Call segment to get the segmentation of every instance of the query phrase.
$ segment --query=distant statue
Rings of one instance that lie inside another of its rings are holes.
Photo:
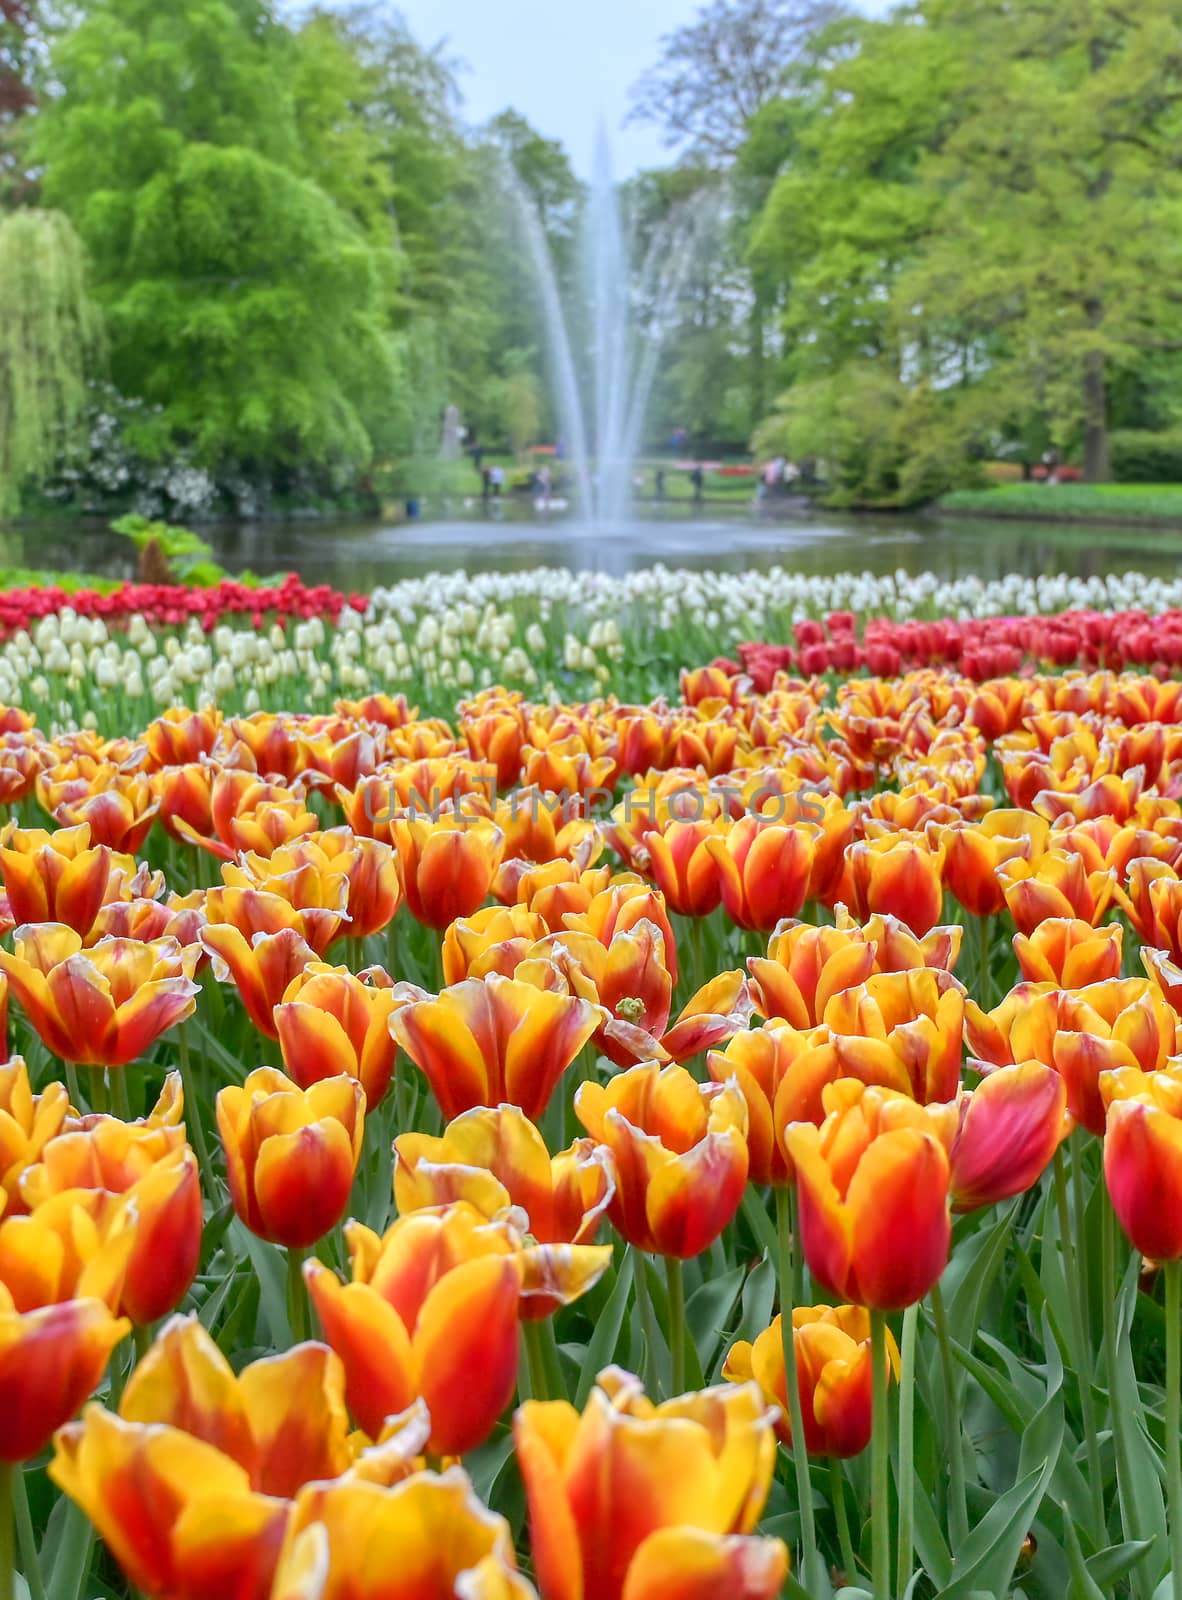
[[[704,473],[700,463],[694,466],[690,474],[690,478],[693,494],[693,500],[695,504],[700,504],[704,497]]]
[[[655,474],[654,482],[655,496],[656,500],[663,501],[666,495],[666,473],[664,467],[657,467]]]

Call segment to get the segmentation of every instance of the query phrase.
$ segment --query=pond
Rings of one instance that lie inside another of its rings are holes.
[[[520,570],[542,565],[620,574],[660,562],[666,566],[761,571],[776,565],[816,576],[851,570],[879,573],[932,571],[942,577],[1064,574],[1088,577],[1132,570],[1155,576],[1177,575],[1182,560],[1182,528],[1110,527],[1068,522],[1025,522],[908,514],[881,516],[821,512],[768,518],[744,508],[667,509],[614,528],[588,528],[568,519],[509,503],[486,512],[477,506],[446,517],[387,524],[323,519],[221,526],[204,531],[222,564],[233,573],[248,569],[262,576],[294,569],[309,583],[328,582],[344,590],[363,589],[436,570]],[[134,551],[104,526],[72,522],[21,526],[0,531],[0,564],[133,577]]]

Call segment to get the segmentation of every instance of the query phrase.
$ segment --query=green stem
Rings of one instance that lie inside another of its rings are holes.
[[[309,1337],[309,1311],[307,1295],[302,1272],[303,1264],[307,1251],[290,1247],[287,1251],[287,1309],[293,1344],[303,1343]]]
[[[945,1416],[945,1447],[949,1464],[949,1519],[953,1553],[959,1549],[969,1532],[964,1465],[963,1432],[959,1408],[957,1374],[950,1342],[946,1310],[940,1284],[936,1282],[930,1293],[935,1329],[940,1356]]]
[[[110,1068],[107,1073],[107,1079],[109,1099],[114,1115],[124,1122],[132,1121],[126,1072],[127,1068]]]
[[[544,1401],[550,1398],[544,1354],[540,1338],[542,1324],[535,1320],[526,1320],[521,1323],[523,1341],[525,1349],[531,1397],[536,1400]]]
[[[897,1566],[897,1593],[903,1596],[911,1579],[914,1538],[914,1432],[916,1341],[918,1317],[918,1303],[912,1303],[904,1312],[902,1332],[899,1413],[899,1470],[897,1488],[899,1511]]]
[[[889,1476],[889,1422],[887,1400],[887,1368],[886,1321],[884,1312],[871,1310],[872,1406],[871,1466],[872,1576],[874,1600],[891,1600]]]
[[[629,1246],[633,1253],[633,1280],[637,1305],[640,1315],[645,1347],[642,1377],[647,1391],[651,1397],[656,1391],[656,1330],[654,1313],[647,1278],[647,1263],[644,1253],[633,1246]]]
[[[1170,1546],[1173,1600],[1182,1600],[1182,1261],[1172,1260],[1165,1263],[1166,1377],[1165,1442],[1167,1473]]]
[[[201,1115],[201,1104],[193,1078],[190,1056],[187,1030],[182,1023],[177,1030],[180,1069],[184,1098],[184,1110],[188,1135],[199,1164],[202,1180],[213,1184],[213,1173]]]
[[[15,1594],[14,1486],[14,1477],[18,1469],[8,1462],[0,1460],[0,1600],[14,1600]]]
[[[89,1089],[88,1098],[92,1112],[99,1114],[104,1114],[108,1112],[109,1108],[104,1070],[100,1067],[92,1066],[87,1069]]]
[[[812,1576],[819,1567],[811,1482],[796,1361],[792,1302],[793,1244],[791,1196],[787,1186],[779,1186],[776,1190],[778,1261],[782,1342],[786,1390],[801,1529],[803,1583],[809,1589]]]
[[[83,1590],[90,1563],[95,1536],[93,1525],[78,1505],[71,1501],[66,1506],[65,1518],[50,1578],[50,1588],[56,1600],[76,1600]]]
[[[21,1555],[21,1563],[30,1594],[30,1600],[45,1600],[45,1590],[28,1498],[23,1467],[15,1467],[13,1474],[13,1494],[17,1533]]]
[[[83,1103],[76,1064],[65,1061],[64,1065],[66,1082],[71,1104],[80,1114],[83,1109]]]
[[[990,959],[990,951],[992,920],[991,916],[986,915],[979,917],[979,940],[978,953],[977,990],[978,1004],[987,1011],[990,1007],[992,990]]]
[[[1088,1466],[1087,1475],[1094,1525],[1098,1534],[1106,1527],[1098,1428],[1092,1384],[1090,1341],[1087,1336],[1085,1282],[1077,1264],[1083,1253],[1082,1240],[1076,1237],[1069,1214],[1065,1166],[1061,1145],[1053,1157],[1053,1179],[1057,1207],[1064,1273],[1067,1280],[1070,1322],[1071,1363],[1075,1370]]]
[[[855,1585],[857,1577],[857,1558],[852,1541],[845,1496],[846,1484],[841,1461],[838,1457],[830,1457],[830,1484],[839,1546],[846,1584]]]
[[[1117,1306],[1120,1286],[1117,1278],[1116,1257],[1118,1223],[1105,1187],[1103,1195],[1101,1282],[1103,1314],[1103,1343],[1105,1367],[1109,1394],[1115,1395],[1117,1387]],[[1122,1404],[1114,1403],[1111,1407],[1111,1420],[1117,1467],[1117,1483],[1123,1535],[1126,1540],[1153,1540],[1153,1529],[1146,1529],[1146,1510],[1135,1492],[1135,1471],[1128,1417]],[[1132,1570],[1130,1577],[1133,1595],[1148,1597],[1153,1591],[1152,1582],[1147,1576],[1143,1557]]]
[[[674,1397],[686,1392],[686,1335],[683,1266],[680,1259],[671,1256],[665,1258],[665,1266],[670,1318],[669,1339],[671,1358],[671,1390]]]
[[[133,1326],[132,1333],[137,1363],[143,1360],[151,1348],[153,1340],[150,1326],[137,1324]]]

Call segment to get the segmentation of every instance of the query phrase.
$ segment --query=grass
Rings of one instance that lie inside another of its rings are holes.
[[[1182,484],[1145,485],[1135,484],[1067,484],[1013,483],[981,489],[955,491],[942,497],[935,505],[938,510],[996,515],[1063,518],[1104,521],[1156,521],[1182,524]]]

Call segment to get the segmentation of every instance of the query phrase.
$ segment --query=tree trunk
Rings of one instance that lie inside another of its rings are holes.
[[[1111,467],[1108,428],[1105,358],[1102,351],[1094,350],[1085,354],[1083,374],[1084,440],[1084,477],[1089,484],[1111,481]],[[1092,327],[1099,327],[1103,311],[1097,302],[1090,302],[1087,308],[1089,322]]]

